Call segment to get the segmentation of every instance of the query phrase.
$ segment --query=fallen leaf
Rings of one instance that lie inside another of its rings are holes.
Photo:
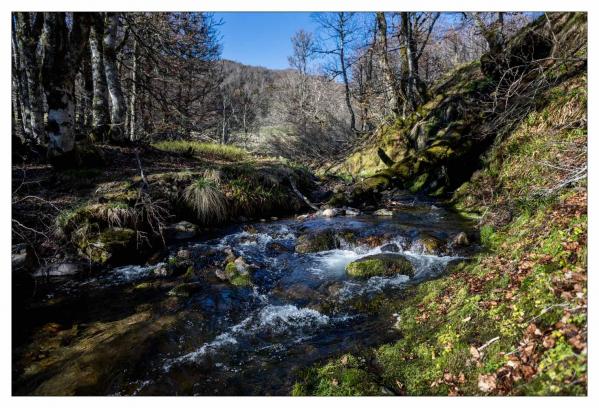
[[[482,375],[482,373],[479,377],[478,382],[478,386],[479,390],[486,393],[491,392],[496,388],[496,374]]]

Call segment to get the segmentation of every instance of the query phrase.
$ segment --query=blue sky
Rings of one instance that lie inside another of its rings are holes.
[[[314,31],[315,27],[309,13],[275,12],[262,13],[252,12],[244,13],[238,12],[230,13],[214,13],[215,20],[221,19],[223,23],[219,28],[223,44],[222,58],[233,60],[249,65],[258,65],[276,69],[283,69],[288,67],[287,57],[292,53],[290,38],[300,27],[308,31]]]

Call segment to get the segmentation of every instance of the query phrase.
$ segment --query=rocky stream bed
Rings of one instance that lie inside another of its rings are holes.
[[[443,275],[455,263],[463,261],[476,250],[472,229],[467,221],[431,201],[405,195],[400,198],[394,211],[380,211],[375,214],[313,216],[245,224],[224,228],[217,233],[170,246],[168,256],[151,265],[132,265],[110,269],[105,272],[64,277],[39,278],[36,300],[14,323],[13,392],[17,394],[118,395],[289,395],[298,371],[328,357],[397,339],[399,334],[394,328],[399,314],[379,306],[388,300],[403,296],[404,287]]]

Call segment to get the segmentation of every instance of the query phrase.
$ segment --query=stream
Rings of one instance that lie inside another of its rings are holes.
[[[171,247],[169,256],[184,253],[200,274],[186,284],[192,289],[186,296],[173,296],[172,289],[183,281],[181,276],[156,276],[157,266],[133,265],[115,268],[103,274],[54,279],[39,288],[38,301],[13,322],[13,394],[150,395],[288,395],[299,372],[313,364],[341,354],[399,339],[399,333],[393,327],[401,310],[385,312],[368,307],[369,302],[397,299],[405,295],[405,287],[443,275],[448,264],[470,256],[476,248],[472,245],[455,249],[449,242],[460,232],[472,233],[472,226],[465,220],[431,201],[405,195],[401,200],[394,216],[358,215],[329,218],[287,219],[232,226],[211,235]],[[355,279],[346,275],[345,265],[357,259],[390,249],[405,256],[414,265],[414,278],[401,275]],[[252,287],[237,287],[215,277],[215,270],[221,269],[226,255],[231,253],[251,266]],[[330,230],[340,234],[339,248],[313,253],[294,252],[298,235]],[[432,252],[422,242],[423,237],[432,237],[442,244]],[[170,262],[164,258],[158,267]]]

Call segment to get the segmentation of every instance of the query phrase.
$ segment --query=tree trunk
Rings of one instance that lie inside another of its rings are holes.
[[[102,18],[96,18],[92,24],[89,38],[91,61],[91,67],[93,87],[92,110],[92,130],[91,135],[93,139],[105,141],[108,132],[109,120],[106,78],[104,68],[103,50],[102,41],[104,34],[104,22]]]
[[[48,135],[48,157],[53,158],[73,151],[75,143],[74,122],[74,102],[73,98],[74,90],[74,80],[70,73],[71,62],[68,57],[69,49],[67,27],[65,21],[65,13],[44,12],[44,26],[43,41],[44,47],[43,70],[43,79],[48,108],[48,119],[46,128]]]
[[[12,81],[12,93],[13,125],[13,129],[16,133],[16,135],[21,141],[23,144],[30,136],[30,117],[24,118],[23,115],[25,110],[25,106],[29,107],[28,95],[26,92],[26,75],[21,66],[20,61],[15,29],[14,24],[11,44],[12,52],[12,73],[11,77]]]
[[[350,116],[350,127],[352,131],[357,132],[355,114],[352,106],[351,99],[351,93],[349,83],[345,58],[345,47],[344,42],[345,40],[342,32],[340,40],[340,53],[339,53],[341,69],[342,77],[344,83],[345,93],[345,100]]]
[[[134,141],[138,139],[136,132],[136,114],[137,92],[138,70],[138,46],[136,38],[133,44],[133,52],[132,73],[131,82],[130,105],[130,113],[129,117],[130,133],[130,140]]]
[[[36,22],[32,24],[29,13],[17,13],[17,34],[18,46],[20,53],[20,58],[26,75],[27,83],[27,104],[24,104],[24,117],[31,123],[26,127],[31,130],[31,137],[37,143],[43,145],[46,141],[46,134],[44,130],[44,105],[40,80],[40,66],[36,55],[36,51],[42,25],[41,15],[36,16]]]
[[[125,108],[125,100],[123,94],[117,65],[116,52],[116,39],[119,20],[117,13],[107,13],[105,21],[105,29],[103,43],[103,48],[104,66],[106,77],[106,81],[111,101],[109,138],[116,142],[123,142],[125,137],[124,126],[126,109]]]
[[[400,115],[401,97],[400,93],[397,87],[397,80],[394,72],[390,64],[388,56],[387,29],[387,24],[384,12],[377,12],[376,14],[382,52],[383,69],[386,83],[387,92],[391,99],[391,109],[396,115]]]

